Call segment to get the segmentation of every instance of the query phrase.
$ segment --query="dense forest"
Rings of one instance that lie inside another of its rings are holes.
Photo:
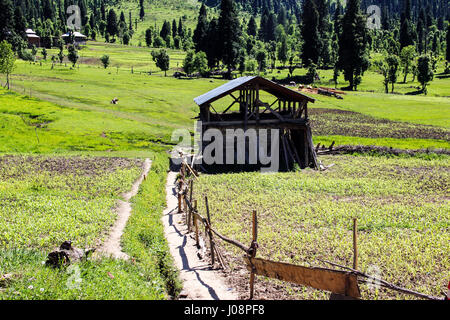
[[[421,66],[426,69],[435,68],[439,57],[450,60],[448,47],[450,8],[447,0],[281,0],[203,0],[198,16],[197,26],[193,29],[185,27],[182,19],[164,22],[140,31],[147,47],[183,49],[188,52],[184,67],[187,74],[198,72],[206,75],[215,70],[226,70],[229,77],[232,71],[247,72],[263,72],[268,68],[275,68],[278,62],[281,67],[289,69],[289,75],[300,66],[309,68],[310,81],[314,82],[315,68],[334,69],[336,78],[343,73],[351,89],[356,89],[365,71],[373,63],[386,78],[385,85],[396,81],[392,75],[402,68],[406,77],[409,73],[418,74]],[[8,40],[21,58],[26,57],[27,47],[25,29],[32,28],[41,38],[41,45],[47,48],[63,46],[60,36],[67,31],[67,7],[74,4],[79,6],[81,18],[81,31],[91,39],[128,45],[133,37],[138,23],[145,18],[149,0],[135,0],[139,5],[139,14],[118,11],[117,6],[122,0],[0,0],[0,40]],[[381,53],[384,59],[373,62],[370,57],[373,52]]]

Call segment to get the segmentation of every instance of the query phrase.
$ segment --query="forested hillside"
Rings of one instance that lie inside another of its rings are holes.
[[[447,0],[350,0],[346,1],[324,0],[204,0],[200,1],[160,0],[139,0],[135,1],[115,0],[0,0],[0,40],[6,39],[20,58],[31,61],[36,54],[26,42],[25,30],[30,27],[41,37],[40,42],[44,48],[60,47],[62,56],[62,34],[68,31],[67,21],[70,16],[66,9],[75,3],[79,8],[81,20],[80,31],[92,40],[129,45],[176,49],[188,52],[192,50],[183,66],[187,74],[198,73],[205,76],[212,71],[227,70],[228,77],[233,72],[263,72],[267,69],[274,69],[278,62],[292,75],[296,68],[303,67],[310,68],[305,82],[314,82],[317,68],[335,70],[335,80],[343,73],[351,89],[356,89],[365,71],[371,66],[385,76],[385,86],[397,82],[397,72],[403,68],[405,81],[408,74],[418,75],[422,69],[422,86],[425,92],[426,84],[432,80],[431,69],[435,72],[440,59],[448,61],[450,57],[447,44],[448,33],[449,5]],[[383,58],[373,62],[374,53],[380,53]],[[76,52],[71,52],[76,64]],[[422,55],[428,55],[419,61],[418,57]],[[167,55],[159,55],[163,61]]]

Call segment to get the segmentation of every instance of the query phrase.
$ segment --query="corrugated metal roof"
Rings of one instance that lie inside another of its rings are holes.
[[[262,90],[264,90],[278,97],[288,97],[294,100],[307,100],[311,102],[315,102],[315,99],[309,97],[297,91],[295,91],[258,76],[246,76],[231,81],[204,94],[194,99],[195,103],[200,106],[205,105],[203,104],[211,103],[235,91],[240,89],[242,86],[256,82],[262,86]]]
[[[255,76],[246,76],[248,77],[244,77],[238,78],[229,82],[206,93],[194,99],[195,102],[200,106],[221,95],[233,91],[242,85],[256,78]]]

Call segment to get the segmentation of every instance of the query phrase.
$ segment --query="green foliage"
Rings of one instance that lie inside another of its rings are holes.
[[[68,48],[68,58],[71,63],[74,68],[79,58],[79,56],[77,50],[74,45],[70,45]]]
[[[366,18],[360,9],[360,0],[348,0],[346,11],[342,19],[342,31],[339,38],[339,54],[338,67],[344,72],[345,80],[349,81],[349,88],[356,91],[359,79],[369,67],[369,60],[368,56]]]
[[[107,69],[110,64],[110,59],[109,55],[103,55],[100,59],[102,63],[104,68]]]
[[[8,89],[10,88],[10,75],[13,71],[15,66],[15,60],[16,60],[14,52],[12,50],[12,46],[5,40],[3,40],[0,44],[0,73],[6,74],[6,77],[7,81],[6,81]]]
[[[156,64],[156,66],[165,72],[165,76],[167,76],[167,71],[169,70],[170,66],[170,58],[165,49],[162,49],[158,51],[152,51],[151,53],[153,60]]]
[[[402,82],[406,83],[407,76],[411,70],[411,67],[413,63],[415,58],[416,52],[415,46],[410,45],[412,46],[407,46],[402,49],[400,56],[400,64],[403,70],[404,76],[404,81]]]
[[[145,32],[145,39],[147,47],[150,47],[152,45],[153,39],[153,34],[152,29],[148,28]]]
[[[184,71],[187,75],[191,75],[194,71],[195,73],[195,66],[194,62],[195,56],[195,51],[193,50],[189,50],[191,51],[188,51],[185,58],[183,62],[183,67]]]
[[[434,77],[434,73],[432,69],[430,56],[426,55],[423,55],[418,58],[418,80],[421,84],[422,86],[422,90],[426,95],[427,93],[427,87],[428,83],[432,81]]]

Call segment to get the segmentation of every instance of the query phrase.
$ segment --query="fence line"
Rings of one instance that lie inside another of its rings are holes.
[[[246,246],[238,241],[228,238],[212,228],[208,198],[205,195],[205,202],[207,217],[200,216],[197,206],[197,200],[193,199],[194,180],[198,180],[198,173],[183,159],[181,166],[178,183],[178,213],[185,213],[185,222],[188,227],[188,233],[195,232],[196,246],[200,247],[199,222],[204,226],[205,237],[209,238],[211,265],[215,266],[216,258],[222,268],[226,270],[226,262],[215,241],[214,236],[244,251],[243,261],[250,273],[250,299],[254,298],[254,283],[256,275],[264,276],[298,284],[318,289],[332,292],[332,299],[360,299],[360,293],[358,282],[365,282],[369,279],[378,283],[382,287],[418,297],[423,299],[438,300],[442,299],[397,286],[386,281],[372,277],[358,270],[357,220],[353,218],[353,268],[346,267],[332,262],[321,260],[320,261],[345,270],[313,267],[306,267],[256,258],[258,246],[257,240],[258,232],[257,212],[253,210],[252,219],[252,240],[250,246]],[[358,277],[366,278],[366,280],[359,279]]]

